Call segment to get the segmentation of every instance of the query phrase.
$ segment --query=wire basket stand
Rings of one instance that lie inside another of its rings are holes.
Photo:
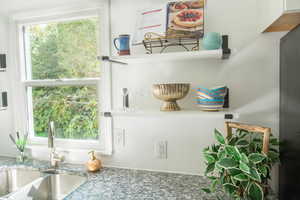
[[[151,33],[146,33],[143,42],[143,44],[147,52],[147,54],[152,54],[154,48],[161,48],[160,53],[164,53],[164,51],[168,48],[173,46],[177,46],[181,47],[187,51],[198,51],[200,46],[199,39],[199,37],[195,35],[191,36],[190,36],[183,34],[166,34],[166,36],[158,35],[160,34],[149,32]]]

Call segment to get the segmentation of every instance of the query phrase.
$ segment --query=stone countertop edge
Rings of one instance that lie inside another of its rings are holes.
[[[206,177],[195,175],[188,175],[172,173],[158,172],[138,170],[115,168],[105,167],[97,173],[91,173],[87,172],[84,165],[68,164],[61,164],[57,171],[63,173],[77,175],[87,177],[87,181],[63,199],[66,200],[217,200],[216,196],[204,193],[200,188],[209,186],[209,182]],[[4,157],[0,157],[0,170],[8,168],[20,168],[44,170],[49,168],[49,162],[45,161],[32,160],[28,160],[21,164],[17,163],[14,158]],[[218,190],[215,195],[221,196],[223,200],[227,200],[229,198],[224,198],[222,191]],[[267,200],[276,200],[275,195],[271,195]]]

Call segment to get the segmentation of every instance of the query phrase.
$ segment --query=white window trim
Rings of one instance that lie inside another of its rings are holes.
[[[90,85],[94,85],[98,84],[99,81],[101,81],[101,78],[82,78],[78,79],[59,79],[41,80],[34,80],[22,81],[22,84],[25,86],[23,87],[38,86],[77,86]]]
[[[97,7],[87,8],[83,5],[75,9],[73,8],[65,8],[60,10],[42,11],[39,12],[20,14],[11,17],[10,22],[10,61],[9,61],[12,68],[11,73],[13,89],[14,120],[14,125],[15,131],[27,132],[30,128],[30,123],[28,117],[30,103],[27,99],[26,88],[29,86],[49,86],[66,85],[70,86],[75,85],[97,85],[99,95],[98,96],[99,102],[100,128],[100,136],[99,141],[93,140],[84,140],[80,141],[76,140],[55,139],[55,144],[58,148],[62,148],[66,150],[72,149],[89,150],[93,149],[106,155],[112,155],[112,121],[111,117],[103,117],[103,112],[110,111],[112,106],[111,77],[111,64],[108,62],[101,63],[102,74],[101,78],[69,79],[45,80],[34,80],[26,81],[25,76],[24,50],[20,51],[24,47],[22,43],[23,39],[21,26],[31,24],[43,22],[58,21],[63,18],[72,20],[84,17],[99,15],[101,19],[100,34],[100,42],[101,55],[110,55],[110,22],[110,15],[109,11],[110,5],[110,0],[104,0]],[[40,147],[42,145],[46,147],[47,139],[41,139],[34,137],[30,137],[30,148],[36,145]]]

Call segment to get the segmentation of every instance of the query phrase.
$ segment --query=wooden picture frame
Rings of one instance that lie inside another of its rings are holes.
[[[244,124],[235,122],[225,122],[225,126],[227,134],[227,138],[231,138],[232,136],[232,130],[233,128],[245,130],[251,132],[259,133],[263,134],[263,153],[268,154],[269,150],[269,140],[271,133],[271,128],[264,127],[260,126]]]

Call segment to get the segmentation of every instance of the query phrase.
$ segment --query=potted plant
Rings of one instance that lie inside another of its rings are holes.
[[[230,197],[231,199],[238,200],[262,200],[267,196],[269,187],[268,186],[268,180],[271,178],[270,175],[272,167],[275,163],[279,162],[279,150],[278,152],[279,143],[277,139],[271,135],[266,138],[269,140],[268,149],[266,153],[263,151],[264,147],[264,139],[261,134],[250,132],[246,130],[237,129],[235,134],[229,134],[226,139],[219,131],[215,129],[214,135],[217,143],[210,146],[204,149],[203,152],[207,167],[205,173],[205,175],[212,181],[210,188],[203,188],[201,189],[207,193],[214,193],[217,187],[221,187]],[[224,198],[216,197],[220,199]]]
[[[26,144],[27,146],[28,133],[24,134],[26,135],[21,136],[19,132],[16,132],[16,137],[15,137],[11,134],[9,134],[9,136],[11,140],[15,145],[19,153],[19,154],[16,159],[19,162],[24,162],[26,157],[25,154]]]

